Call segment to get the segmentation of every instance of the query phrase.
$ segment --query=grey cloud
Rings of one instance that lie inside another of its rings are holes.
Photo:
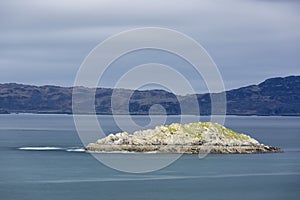
[[[227,88],[232,88],[251,83],[255,83],[272,76],[283,76],[291,74],[300,74],[300,60],[297,54],[300,50],[300,15],[298,11],[300,7],[299,1],[284,1],[250,0],[243,1],[233,0],[224,1],[220,0],[190,1],[177,0],[171,1],[132,1],[112,0],[98,1],[94,0],[84,1],[62,1],[54,0],[38,1],[34,0],[22,1],[0,1],[0,30],[1,34],[0,41],[0,82],[22,82],[36,84],[72,84],[77,70],[84,58],[92,48],[109,36],[131,28],[150,26],[160,26],[180,31],[192,37],[205,47],[217,64],[221,71]],[[194,77],[190,76],[192,81],[198,81]],[[203,91],[203,87],[199,87],[199,91]],[[25,72],[18,75],[18,71]]]

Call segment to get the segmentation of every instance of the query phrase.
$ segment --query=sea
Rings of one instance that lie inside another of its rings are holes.
[[[73,117],[69,115],[23,114],[12,114],[8,115],[0,115],[0,200],[108,200],[112,199],[133,200],[169,200],[195,199],[212,200],[261,200],[295,200],[300,198],[300,117],[226,116],[225,126],[239,132],[247,134],[264,144],[280,147],[285,151],[281,153],[255,154],[243,154],[217,155],[211,154],[201,157],[197,155],[183,155],[172,163],[155,171],[140,173],[130,173],[114,169],[101,162],[91,154],[84,152],[84,146],[75,127]],[[103,116],[97,118],[105,134],[114,133],[120,131],[112,116]],[[131,116],[137,124],[144,125],[149,123],[149,116]],[[166,124],[180,121],[180,116],[167,116]],[[118,156],[130,153],[122,152],[116,152],[105,156]],[[209,121],[209,117],[202,117],[201,121]],[[190,121],[195,121],[199,119],[191,116]]]

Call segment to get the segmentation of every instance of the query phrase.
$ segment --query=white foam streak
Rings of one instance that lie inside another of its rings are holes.
[[[76,148],[78,149],[68,149],[65,151],[70,152],[85,152],[85,149],[81,148]]]
[[[85,152],[85,149],[83,148],[74,148],[76,147],[70,148],[54,147],[21,147],[17,149],[20,149],[18,150],[33,151],[59,151],[76,152]]]
[[[81,179],[71,179],[53,180],[33,181],[31,182],[40,183],[52,183],[56,184],[65,183],[70,183],[89,182],[107,182],[134,181],[141,181],[162,180],[171,180],[190,179],[211,178],[226,178],[243,177],[254,176],[252,177],[259,176],[291,176],[300,175],[300,173],[295,172],[293,173],[286,172],[288,173],[282,172],[284,173],[263,173],[243,174],[229,174],[219,175],[199,176],[149,176],[145,177],[117,178],[101,178]]]
[[[20,147],[19,150],[29,150],[38,151],[42,151],[45,150],[43,151],[52,150],[61,150],[64,148],[56,147]]]

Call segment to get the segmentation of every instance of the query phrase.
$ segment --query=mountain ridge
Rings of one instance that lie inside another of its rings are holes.
[[[242,87],[226,91],[227,103],[227,115],[246,115],[287,116],[300,116],[300,76],[289,76],[287,77],[278,77],[267,79],[261,83]],[[4,114],[11,113],[39,113],[72,114],[72,97],[73,87],[66,87],[51,85],[38,86],[13,83],[0,84],[0,113]],[[168,115],[177,115],[181,114],[180,105],[181,101],[190,101],[190,95],[176,95],[167,91],[158,89],[150,90],[140,90],[118,89],[119,93],[118,100],[121,104],[125,99],[127,93],[132,93],[129,105],[129,114],[136,114],[147,115],[151,107],[156,104],[160,104],[165,110]],[[111,97],[113,90],[112,88],[96,88],[95,99],[95,109],[98,114],[112,114],[111,109]],[[196,94],[200,110],[202,115],[211,115],[211,101],[209,92],[202,94]],[[82,93],[91,91],[92,89],[83,87],[79,87]],[[120,109],[113,114],[125,114],[125,110]],[[196,114],[193,108],[186,114]],[[212,95],[219,95],[222,93],[215,93]]]

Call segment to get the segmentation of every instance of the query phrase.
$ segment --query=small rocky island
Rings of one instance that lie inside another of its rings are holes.
[[[236,132],[216,123],[208,122],[198,122],[196,123],[182,124],[174,123],[170,125],[162,126],[158,126],[153,129],[137,131],[132,134],[128,134],[127,132],[123,132],[115,134],[111,134],[104,138],[100,139],[94,143],[90,143],[86,148],[86,152],[113,152],[117,151],[138,152],[173,153],[181,153],[194,154],[203,153],[226,154],[244,154],[259,153],[280,152],[284,151],[279,148],[262,144],[256,140],[247,135]]]

